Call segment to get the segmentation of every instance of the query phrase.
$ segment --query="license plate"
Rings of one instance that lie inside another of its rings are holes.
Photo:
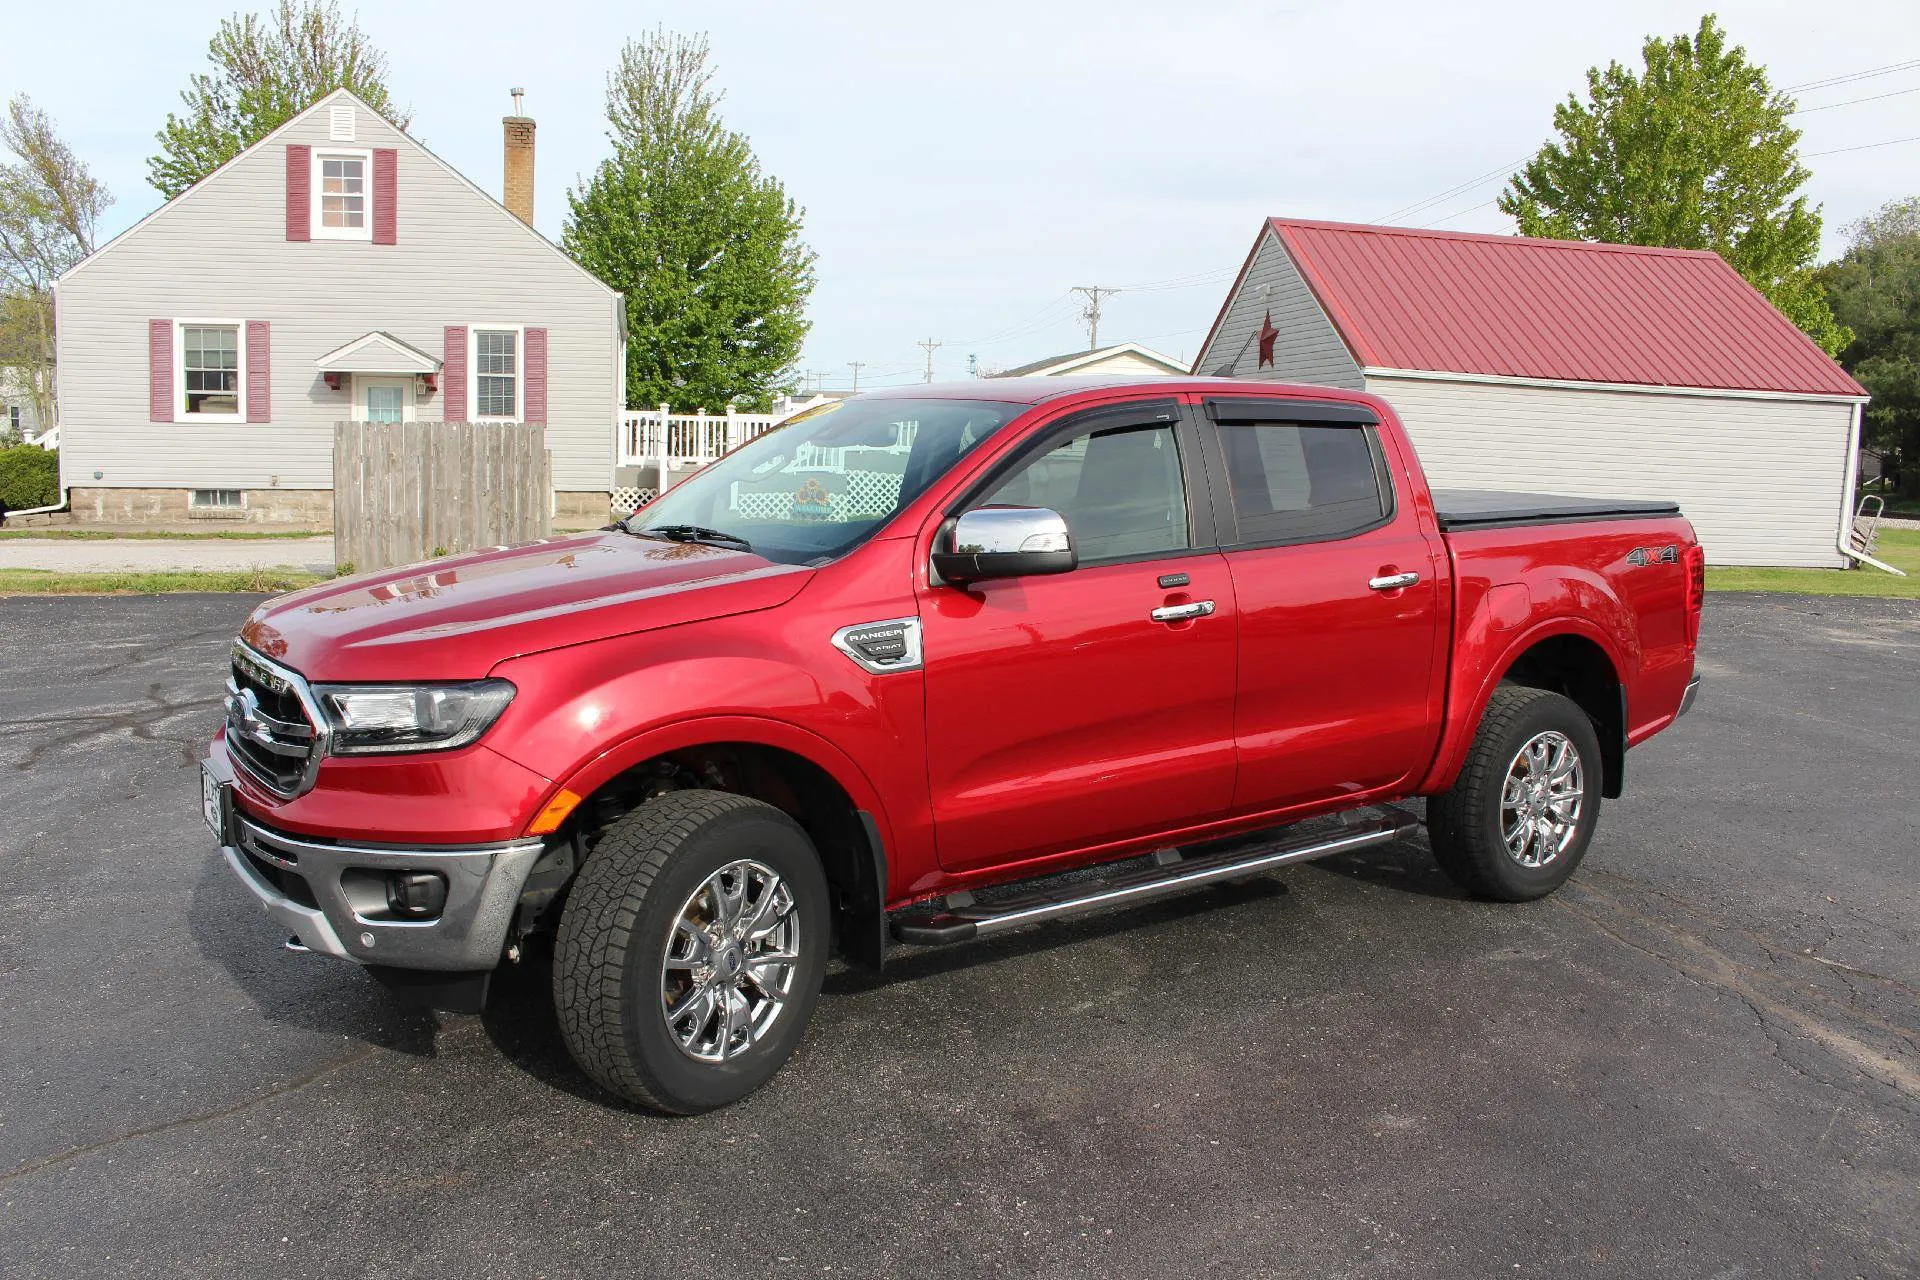
[[[226,844],[225,817],[226,808],[223,784],[208,770],[203,768],[201,779],[203,816],[216,841],[222,844]]]

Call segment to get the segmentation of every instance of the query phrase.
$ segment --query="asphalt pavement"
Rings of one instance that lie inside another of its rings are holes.
[[[198,817],[195,761],[215,722],[225,649],[251,598],[0,598],[0,1276],[779,1276],[1884,1277],[1920,1274],[1920,606],[1889,601],[1713,595],[1707,613],[1700,706],[1630,758],[1627,797],[1607,805],[1586,866],[1558,897],[1523,907],[1466,902],[1439,876],[1419,839],[1154,906],[938,952],[901,953],[881,981],[837,971],[802,1050],[766,1090],[727,1112],[673,1121],[623,1107],[595,1091],[559,1043],[538,964],[510,973],[480,1018],[409,1011],[348,965],[290,953],[222,866]]]

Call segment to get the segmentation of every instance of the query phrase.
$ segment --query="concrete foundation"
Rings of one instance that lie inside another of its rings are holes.
[[[238,508],[198,508],[190,505],[191,491],[181,488],[75,488],[68,490],[73,523],[84,526],[144,528],[177,526],[185,530],[204,530],[232,526],[325,530],[333,528],[333,495],[331,490],[243,489],[243,505]],[[606,491],[556,492],[553,525],[559,529],[595,528],[608,522],[610,493]]]

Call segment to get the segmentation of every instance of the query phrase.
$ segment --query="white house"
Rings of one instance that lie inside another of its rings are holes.
[[[614,436],[624,381],[624,301],[531,228],[532,121],[514,115],[505,122],[510,210],[343,89],[323,99],[66,272],[56,284],[62,483],[82,521],[127,522],[200,516],[323,526],[331,519],[333,425],[342,419],[545,423],[559,522],[603,521],[613,477]]]
[[[1699,532],[1711,563],[1841,567],[1857,463],[1863,389],[1715,253],[1275,219],[1265,223],[1195,362],[1194,372],[1360,388],[1383,396],[1402,417],[1435,485],[1677,500]]]
[[[1155,376],[1180,376],[1188,372],[1185,365],[1137,343],[1127,342],[1042,359],[990,375],[996,377],[1097,375]]]

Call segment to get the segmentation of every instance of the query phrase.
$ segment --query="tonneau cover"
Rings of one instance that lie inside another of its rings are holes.
[[[1450,531],[1499,526],[1559,523],[1617,518],[1648,518],[1680,515],[1679,507],[1674,502],[1578,497],[1538,493],[1460,489],[1435,489],[1432,494],[1441,529]]]

